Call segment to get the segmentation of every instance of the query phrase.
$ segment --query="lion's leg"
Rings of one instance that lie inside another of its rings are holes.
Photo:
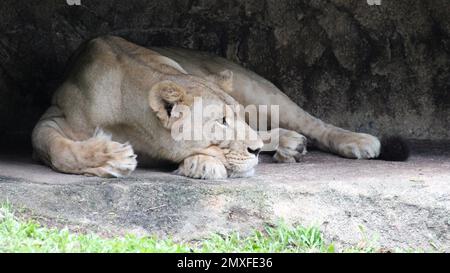
[[[361,159],[366,158],[375,158],[379,156],[381,144],[377,137],[367,134],[352,132],[326,123],[304,111],[284,94],[274,86],[269,89],[266,85],[265,88],[253,89],[254,92],[244,98],[240,98],[240,102],[246,105],[271,105],[279,106],[279,123],[278,127],[294,131],[306,136],[314,145],[323,150],[335,153],[345,157]]]
[[[378,138],[368,134],[352,132],[326,123],[304,111],[300,107],[295,105],[295,110],[280,116],[280,125],[303,134],[311,140],[312,144],[323,150],[332,152],[348,158],[362,159],[371,158],[375,158],[379,156],[381,145]]]
[[[376,158],[380,155],[381,143],[377,137],[367,134],[354,132],[342,129],[328,124],[325,129],[317,134],[314,140],[317,146],[322,149],[327,150],[348,158],[361,159]]]
[[[42,119],[33,130],[33,146],[36,157],[57,171],[65,173],[104,177],[120,177],[128,175],[135,169],[137,164],[136,157],[131,146],[112,141],[110,136],[105,134],[101,130],[97,130],[94,136],[83,141],[75,141],[69,138],[62,129],[61,122],[65,123],[63,118]]]
[[[292,163],[299,162],[302,156],[307,153],[307,139],[302,135],[294,131],[279,128],[277,129],[273,129],[269,131],[259,131],[258,133],[263,140],[264,144],[262,151],[265,152],[272,151],[276,151],[273,157],[276,162],[283,163]]]

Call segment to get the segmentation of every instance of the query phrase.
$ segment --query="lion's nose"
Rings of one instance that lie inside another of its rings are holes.
[[[255,149],[247,148],[248,152],[255,155],[256,156],[261,152],[261,148],[260,150],[259,148],[254,150]]]

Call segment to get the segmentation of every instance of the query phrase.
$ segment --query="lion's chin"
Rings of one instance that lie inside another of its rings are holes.
[[[253,168],[243,172],[235,172],[229,171],[228,174],[229,178],[241,178],[250,177],[254,176],[255,172],[255,169]]]
[[[250,177],[254,176],[255,172],[255,167],[257,166],[259,159],[260,158],[256,157],[250,160],[249,160],[243,164],[233,165],[232,163],[228,165],[230,167],[228,168],[227,169],[227,174],[229,178],[241,178]]]

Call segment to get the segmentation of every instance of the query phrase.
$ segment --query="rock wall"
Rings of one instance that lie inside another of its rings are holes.
[[[382,0],[381,6],[369,6],[365,0],[246,0],[239,1],[185,0],[121,1],[80,0],[81,6],[69,6],[65,0],[2,0],[0,4],[0,140],[3,146],[11,144],[27,144],[32,127],[49,104],[52,93],[60,82],[66,62],[71,54],[83,41],[104,34],[118,35],[140,44],[149,46],[170,45],[210,51],[239,63],[269,79],[306,110],[326,121],[351,129],[380,135],[398,133],[410,138],[427,139],[450,139],[450,5],[448,0]]]

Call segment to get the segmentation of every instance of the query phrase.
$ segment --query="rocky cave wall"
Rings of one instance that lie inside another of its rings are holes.
[[[142,45],[153,46],[177,46],[213,52],[243,65],[270,80],[306,110],[328,122],[350,129],[381,135],[394,133],[417,139],[450,139],[450,4],[448,0],[382,0],[381,6],[369,6],[366,0],[244,0],[240,1],[198,0],[109,1],[81,0],[81,6],[69,6],[66,0],[2,0],[0,4],[0,142],[4,147],[13,143],[29,145],[30,130],[50,103],[51,95],[62,79],[64,68],[69,57],[83,41],[104,34],[118,35]]]

